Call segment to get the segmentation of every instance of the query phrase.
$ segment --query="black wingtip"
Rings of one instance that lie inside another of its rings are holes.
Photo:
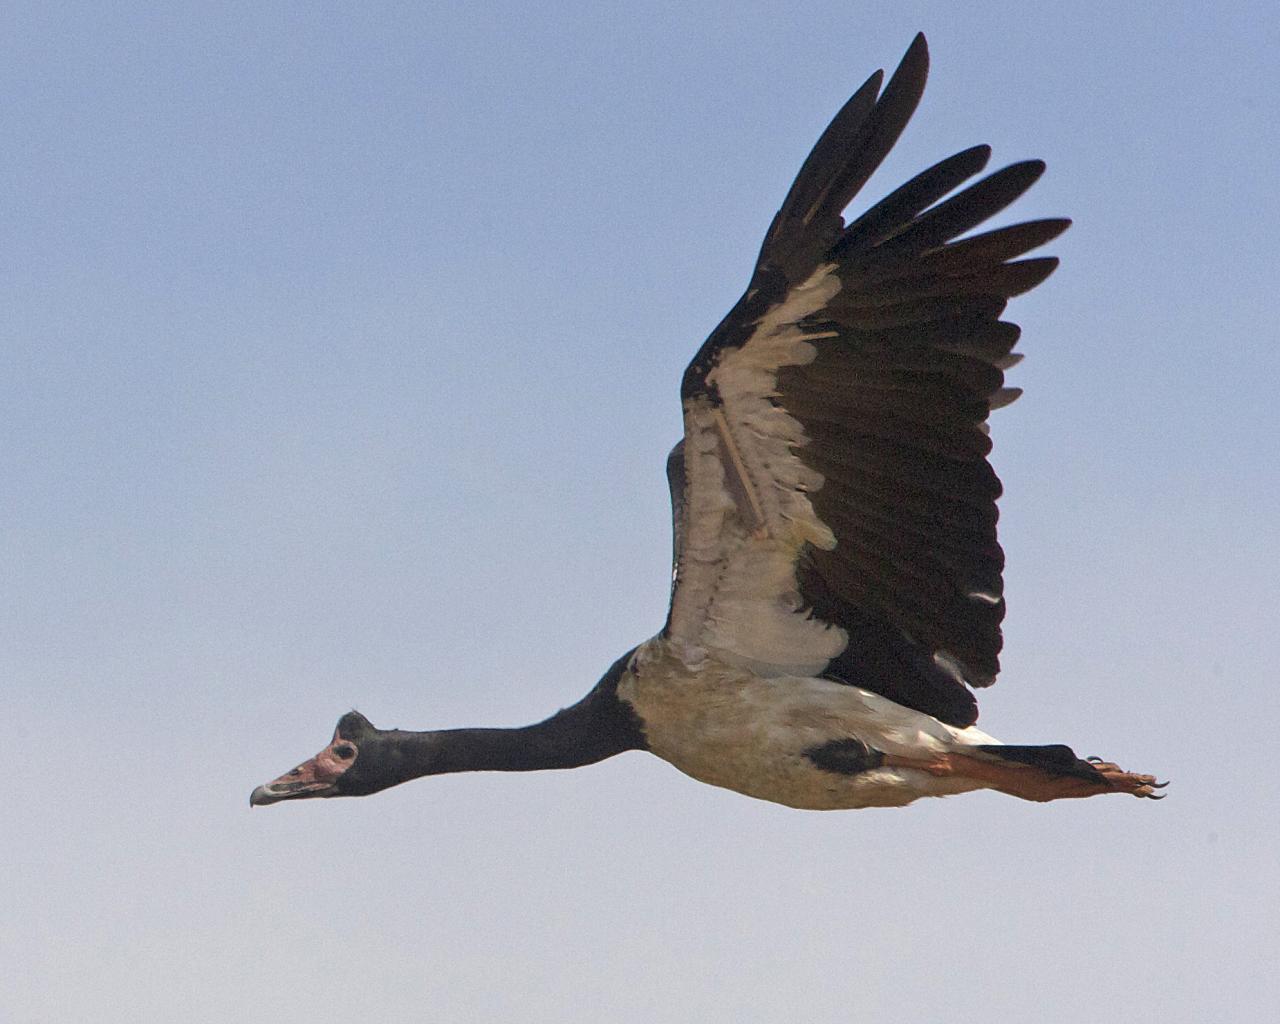
[[[1045,237],[1043,242],[1039,244],[1044,244],[1055,239],[1072,226],[1072,220],[1069,218],[1047,218],[1043,220]]]
[[[930,63],[930,57],[927,42],[923,32],[919,32],[914,38],[903,57],[893,77],[926,77]]]
[[[894,72],[894,78],[905,73],[910,74],[916,74],[927,71],[929,66],[929,52],[926,38],[923,32],[917,32],[908,47]],[[878,69],[865,85],[870,83],[871,79],[878,78],[882,81],[884,73],[883,69]]]
[[[916,93],[916,102],[923,89],[930,65],[929,51],[923,33],[918,33],[911,43],[893,74],[886,89],[892,89],[896,86]]]
[[[807,273],[834,241],[840,230],[839,217],[894,145],[918,105],[924,89],[929,67],[928,48],[922,33],[917,34],[887,83],[882,70],[872,74],[844,105],[822,134],[803,163],[763,243],[757,266],[772,262],[782,266],[794,261],[796,275]]]
[[[1043,282],[1058,268],[1060,261],[1058,257],[1038,257],[1005,263],[1005,285],[1000,295],[1010,298],[1029,292]]]
[[[1032,159],[1012,164],[1006,170],[1012,173],[1016,172],[1019,176],[1028,179],[1028,187],[1042,176],[1047,166],[1044,160],[1038,159]]]
[[[860,104],[866,104],[869,100],[872,104],[879,95],[884,81],[885,73],[883,69],[878,69],[872,73],[868,77],[844,105],[832,121],[838,121],[849,116],[847,112],[853,110]]]

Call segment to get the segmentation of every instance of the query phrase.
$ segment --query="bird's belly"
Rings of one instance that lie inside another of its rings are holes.
[[[832,741],[855,739],[879,752],[917,759],[989,738],[974,730],[958,730],[862,689],[822,679],[802,677],[762,678],[727,665],[702,666],[697,673],[644,663],[621,679],[617,695],[631,704],[641,721],[650,751],[697,780],[790,807],[809,809],[845,809],[872,806],[902,806],[924,796],[946,795],[978,788],[970,780],[936,777],[918,769],[877,765],[860,770],[837,771],[821,767],[808,754]]]

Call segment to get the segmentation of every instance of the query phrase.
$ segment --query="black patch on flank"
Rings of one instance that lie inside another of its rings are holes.
[[[838,774],[853,775],[881,766],[884,761],[884,754],[854,738],[832,740],[822,745],[806,749],[803,754],[821,769]]]
[[[1070,747],[1062,744],[1042,745],[992,745],[981,745],[976,748],[984,753],[999,757],[1004,760],[1037,768],[1055,775],[1073,777],[1094,781],[1101,778],[1100,773],[1088,762],[1079,758]]]

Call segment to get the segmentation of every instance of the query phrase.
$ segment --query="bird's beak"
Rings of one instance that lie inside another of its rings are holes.
[[[334,795],[337,780],[346,766],[337,762],[328,746],[324,751],[268,783],[254,789],[250,797],[250,806],[266,805],[285,800]]]

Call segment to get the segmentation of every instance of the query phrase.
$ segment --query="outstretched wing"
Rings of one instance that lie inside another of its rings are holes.
[[[867,688],[955,725],[972,724],[978,713],[969,686],[989,686],[997,674],[1004,610],[1001,549],[996,539],[998,480],[988,461],[987,415],[1018,395],[1002,384],[1019,328],[999,320],[1008,299],[1039,284],[1056,267],[1056,259],[1017,259],[1065,230],[1067,220],[1035,221],[955,240],[1010,204],[1041,175],[1043,163],[1012,164],[945,200],[948,193],[986,166],[988,147],[967,149],[920,174],[846,226],[841,213],[891,149],[920,100],[929,63],[924,37],[918,36],[882,93],[879,71],[849,100],[817,142],[768,231],[748,291],[693,358],[682,384],[685,437],[670,469],[676,524],[676,570],[666,637],[765,675],[825,675]]]

